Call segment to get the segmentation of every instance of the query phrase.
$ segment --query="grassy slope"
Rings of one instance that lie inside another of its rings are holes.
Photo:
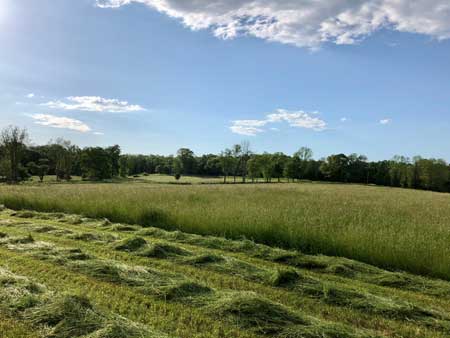
[[[179,232],[171,233],[152,228],[143,229],[80,218],[75,216],[49,215],[25,212],[14,215],[6,209],[0,216],[0,263],[15,274],[27,276],[58,293],[67,292],[86,295],[97,306],[104,311],[118,314],[174,337],[260,337],[264,336],[325,338],[338,337],[367,337],[371,336],[444,338],[450,333],[450,283],[431,280],[407,274],[397,275],[363,264],[343,259],[320,256],[306,256],[294,252],[256,245],[248,241],[228,241],[223,239],[184,234]],[[210,289],[207,293],[179,288],[187,283]],[[141,272],[136,280],[135,266],[142,266],[152,271],[151,276]],[[390,287],[381,286],[378,276],[389,282]],[[296,271],[297,275],[279,273],[278,271]],[[273,324],[268,329],[265,324],[269,318]],[[25,327],[30,324],[24,320],[19,323]],[[9,330],[21,328],[9,325]],[[66,251],[77,247],[80,251]]]
[[[141,184],[97,184],[0,187],[0,202],[17,209],[26,208],[44,211],[62,211],[82,214],[93,217],[106,217],[114,221],[157,226],[168,229],[177,229],[191,233],[220,235],[232,238],[246,237],[262,243],[300,249],[307,252],[315,252],[352,258],[386,268],[406,270],[415,273],[450,279],[450,195],[430,192],[354,185],[318,184],[302,184],[183,186]]]

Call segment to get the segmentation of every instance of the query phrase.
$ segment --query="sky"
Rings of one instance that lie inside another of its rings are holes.
[[[173,154],[181,147],[188,147],[197,154],[215,153],[248,139],[254,152],[283,152],[291,154],[304,145],[312,148],[317,159],[335,153],[357,153],[367,155],[370,160],[391,159],[395,154],[450,159],[450,3],[445,0],[137,0],[0,0],[0,129],[14,124],[27,129],[34,144],[44,144],[61,136],[81,146],[104,146],[120,144],[124,153]]]

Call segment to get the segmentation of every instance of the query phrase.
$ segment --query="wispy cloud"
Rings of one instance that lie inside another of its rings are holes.
[[[72,130],[83,133],[91,132],[91,128],[86,124],[81,121],[74,119],[66,117],[62,117],[48,114],[31,114],[30,117],[35,120],[35,123],[44,126],[55,128]]]
[[[106,112],[115,113],[122,113],[142,111],[147,110],[140,105],[130,104],[126,101],[121,101],[117,99],[108,99],[100,97],[94,96],[72,96],[63,101],[59,100],[55,101],[50,101],[40,105],[54,109],[58,109],[72,111]]]
[[[348,120],[348,118],[344,117],[343,117],[339,120],[342,122],[347,122]]]
[[[116,8],[134,3],[144,4],[151,8],[183,22],[183,24],[193,30],[209,29],[217,38],[230,39],[240,36],[253,36],[261,39],[315,49],[324,43],[347,44],[355,44],[375,32],[383,29],[427,35],[440,40],[450,38],[450,5],[448,0],[367,0],[362,1],[346,0],[218,0],[211,1],[206,0],[95,0],[99,8]]]
[[[392,119],[389,118],[383,119],[378,122],[383,125],[387,125],[391,123],[392,121]]]
[[[35,94],[34,93],[30,93],[26,95],[26,99],[27,98],[31,99],[35,97]]]
[[[256,134],[264,132],[264,129],[260,128],[267,124],[267,121],[263,120],[234,120],[236,121],[232,121],[232,126],[230,126],[231,131],[234,133],[242,135],[251,136],[255,136]]]
[[[279,109],[274,113],[266,115],[266,118],[261,120],[233,120],[230,129],[233,133],[249,136],[254,136],[265,131],[264,127],[270,124],[283,122],[287,122],[292,127],[311,129],[315,131],[324,131],[327,127],[326,122],[317,116],[320,113],[316,112],[309,113],[302,111],[290,111],[283,109]],[[271,126],[270,130],[277,130],[279,129]]]

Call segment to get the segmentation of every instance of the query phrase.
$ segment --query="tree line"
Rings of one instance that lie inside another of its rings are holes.
[[[120,177],[125,177],[154,173],[172,175],[177,179],[182,175],[212,176],[223,177],[223,183],[274,182],[288,181],[293,182],[305,180],[368,184],[450,192],[450,166],[444,159],[426,159],[418,156],[411,159],[403,156],[396,156],[390,160],[370,162],[365,155],[351,154],[335,154],[319,160],[315,160],[311,149],[303,147],[290,156],[280,152],[257,154],[251,151],[248,141],[226,149],[219,154],[208,154],[197,156],[189,148],[182,148],[174,155],[169,156],[153,155],[134,155],[122,154],[120,146],[116,145],[109,147],[89,147],[81,148],[64,139],[54,140],[45,145],[29,145],[27,131],[11,126],[0,132],[0,177],[3,181],[15,183],[29,179],[32,175],[38,176],[42,182],[46,175],[55,175],[57,180],[69,180],[74,176],[80,176],[86,180],[104,180]]]

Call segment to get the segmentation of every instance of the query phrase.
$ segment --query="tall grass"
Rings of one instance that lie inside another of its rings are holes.
[[[48,185],[44,186],[0,186],[0,202],[13,209],[32,209],[40,211],[60,211],[83,214],[90,217],[106,217],[112,221],[157,226],[167,229],[178,229],[191,233],[220,235],[232,238],[246,237],[261,243],[299,249],[307,252],[343,256],[391,269],[397,269],[450,279],[450,194],[355,185],[315,184],[300,184],[189,186],[118,184]]]

